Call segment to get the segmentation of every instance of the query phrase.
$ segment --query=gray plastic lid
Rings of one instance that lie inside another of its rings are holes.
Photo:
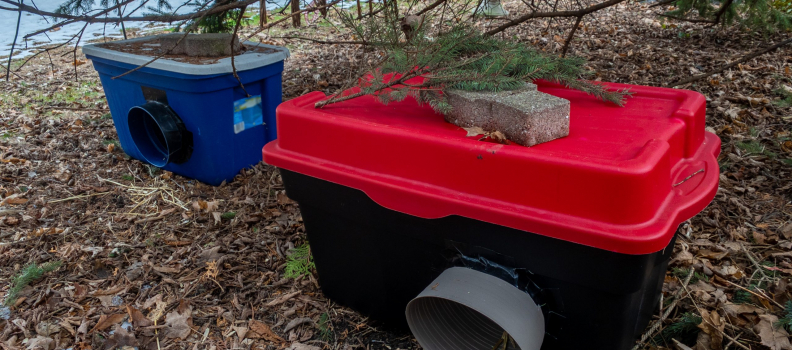
[[[232,73],[231,57],[219,59],[216,63],[208,64],[194,64],[177,61],[165,58],[160,58],[145,67],[189,75],[206,75]],[[238,72],[254,69],[282,61],[290,56],[289,49],[282,47],[251,42],[245,42],[246,45],[273,49],[277,52],[263,53],[248,51],[240,55],[235,56],[234,65]],[[122,52],[98,46],[105,43],[87,45],[83,46],[83,52],[86,56],[100,58],[138,66],[148,62],[155,56],[139,55]],[[151,41],[155,36],[136,38],[111,43],[128,43],[146,41]]]

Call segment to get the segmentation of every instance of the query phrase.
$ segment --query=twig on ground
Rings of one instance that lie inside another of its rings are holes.
[[[738,59],[717,69],[675,82],[667,85],[667,87],[672,87],[681,86],[719,73],[762,55],[773,51],[792,42],[792,36],[790,38],[760,50],[753,52]]]
[[[738,288],[755,296],[762,299],[765,299],[773,303],[782,309],[784,309],[784,306],[773,299],[762,293],[761,294],[744,287],[732,282],[722,278],[718,278],[717,280],[719,281],[723,281],[734,287]]]
[[[675,298],[671,304],[666,308],[665,312],[661,315],[659,319],[655,320],[652,325],[641,337],[638,343],[634,346],[632,350],[636,350],[640,348],[640,346],[644,344],[648,338],[654,335],[660,327],[665,319],[666,319],[674,309],[680,300],[682,300],[681,295],[684,290],[689,283],[695,271],[694,269],[690,269],[689,273],[685,279],[682,285],[676,292],[674,295]]]
[[[48,201],[47,203],[54,203],[68,201],[76,199],[86,198],[96,196],[106,195],[112,192],[100,192],[102,193],[97,193],[85,195],[78,195],[60,199]]]
[[[328,41],[310,38],[298,36],[272,36],[269,38],[282,39],[303,40],[323,44],[336,44],[357,45],[366,45],[371,44],[364,41]]]
[[[109,112],[109,110],[107,109],[92,108],[72,107],[68,107],[48,106],[44,106],[43,109],[64,110],[84,111],[105,112]]]

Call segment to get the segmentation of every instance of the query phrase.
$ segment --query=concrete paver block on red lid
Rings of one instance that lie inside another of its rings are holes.
[[[536,90],[536,86],[532,84],[526,84],[525,88],[514,90],[496,92],[482,91],[484,92],[453,90],[446,91],[449,101],[453,108],[452,112],[445,116],[446,121],[462,127],[472,127],[477,126],[488,132],[501,131],[509,141],[525,146],[530,146],[567,136],[569,132],[569,126],[570,104],[568,100],[553,96]]]

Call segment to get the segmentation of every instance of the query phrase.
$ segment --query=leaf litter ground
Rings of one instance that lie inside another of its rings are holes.
[[[97,76],[81,54],[75,63],[65,48],[35,58],[0,88],[0,292],[5,301],[13,280],[33,264],[62,262],[62,266],[27,283],[9,307],[0,306],[0,349],[59,349],[137,348],[142,349],[415,349],[420,347],[406,331],[390,330],[323,297],[314,274],[295,278],[285,277],[292,249],[304,247],[305,234],[298,206],[286,197],[278,172],[264,163],[244,171],[231,183],[214,188],[126,158],[120,147]],[[699,349],[792,349],[787,331],[781,327],[792,288],[792,213],[790,209],[792,158],[792,55],[787,47],[685,87],[708,97],[707,128],[722,137],[721,186],[711,206],[682,226],[663,288],[662,309],[669,317],[656,323],[640,348]],[[750,34],[735,28],[713,28],[695,24],[661,23],[656,15],[660,11],[640,4],[625,4],[583,19],[570,52],[587,58],[595,80],[659,86],[716,68],[752,50],[779,40]],[[292,52],[284,73],[284,100],[318,89],[331,94],[359,76],[359,67],[378,61],[378,53],[355,45],[333,45],[283,38],[290,35],[311,36],[321,40],[355,40],[351,36],[309,15],[309,25],[298,32],[283,26],[255,36],[255,40],[289,47]],[[571,20],[533,21],[500,34],[552,52],[560,52]],[[513,15],[526,10],[521,2],[504,3]],[[502,19],[476,23],[484,29],[496,26]],[[74,82],[75,66],[80,80]]]

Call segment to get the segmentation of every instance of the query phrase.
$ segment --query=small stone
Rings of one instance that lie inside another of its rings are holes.
[[[567,136],[569,131],[570,102],[567,100],[537,91],[535,85],[527,83],[525,88],[498,92],[477,92],[454,90],[447,91],[449,102],[454,109],[446,117],[446,121],[461,127],[472,127],[477,126],[488,132],[500,131],[512,142],[525,146],[530,146]]]
[[[9,307],[1,306],[0,307],[0,319],[5,320],[9,320],[11,316],[11,310]]]

